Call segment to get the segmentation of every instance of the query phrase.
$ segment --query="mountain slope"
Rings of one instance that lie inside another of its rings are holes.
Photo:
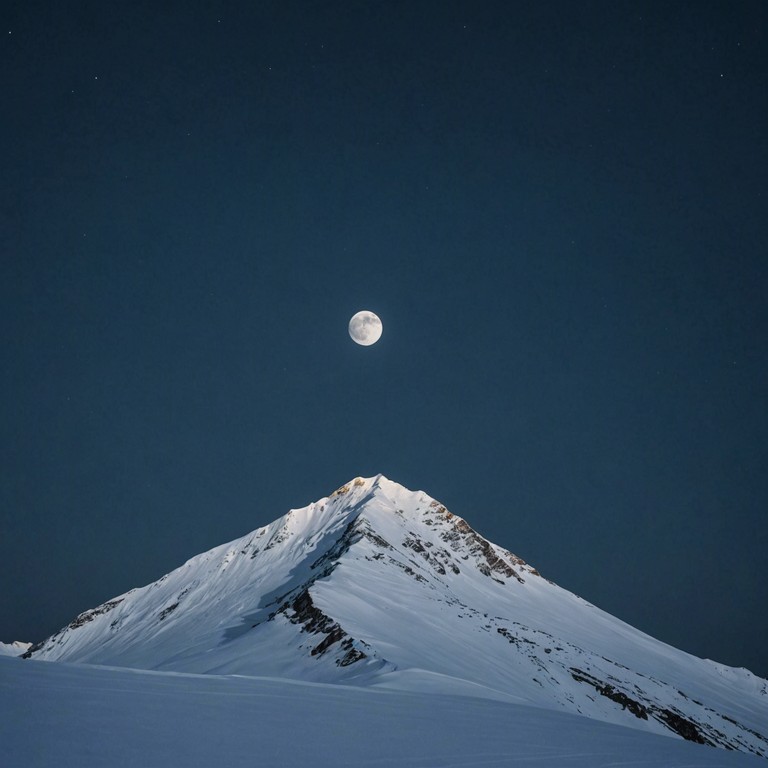
[[[596,719],[767,756],[768,684],[750,673],[694,658],[647,636],[552,583],[513,554],[485,540],[464,521],[422,492],[413,492],[380,476],[355,480],[326,497],[240,539],[197,556],[151,585],[127,593],[84,613],[51,638],[27,651],[27,657],[175,671],[257,675],[415,690],[455,691],[577,713]]]

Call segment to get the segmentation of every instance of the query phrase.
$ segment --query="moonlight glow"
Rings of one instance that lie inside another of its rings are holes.
[[[364,310],[356,313],[351,319],[348,327],[350,336],[358,345],[369,346],[377,342],[381,336],[383,328],[380,318],[372,312]]]

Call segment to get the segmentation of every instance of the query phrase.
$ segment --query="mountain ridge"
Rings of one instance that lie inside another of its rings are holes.
[[[259,675],[368,686],[418,688],[428,677],[433,685],[471,687],[477,694],[574,712],[596,719],[767,756],[768,742],[760,729],[768,719],[768,684],[750,673],[698,659],[651,638],[551,582],[513,553],[486,540],[462,518],[422,491],[412,492],[380,475],[370,478],[356,478],[327,496],[246,535],[194,557],[150,585],[129,591],[77,616],[68,626],[23,654],[28,658],[75,661],[171,671]]]

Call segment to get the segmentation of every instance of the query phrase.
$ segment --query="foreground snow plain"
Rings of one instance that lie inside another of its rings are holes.
[[[551,768],[603,768],[622,766],[637,768],[733,768],[767,765],[763,759],[588,719],[567,713],[467,695],[423,693],[267,678],[158,672],[0,657],[0,761],[5,768],[86,768],[230,766],[337,766],[401,766],[409,768],[490,768],[496,766]]]

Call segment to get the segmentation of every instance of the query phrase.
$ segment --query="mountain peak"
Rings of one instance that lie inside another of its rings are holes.
[[[420,491],[411,491],[380,473],[371,477],[356,477],[333,491],[327,498],[331,499],[346,496],[348,501],[352,499],[358,502],[363,498],[379,495],[378,496],[394,498],[399,496],[416,494],[427,495]]]
[[[710,744],[768,754],[768,740],[759,732],[768,718],[768,682],[697,659],[653,639],[545,579],[521,558],[485,539],[465,521],[423,491],[412,491],[380,474],[369,478],[357,477],[317,501],[289,513],[239,539],[204,552],[150,585],[126,593],[78,616],[68,626],[24,654],[30,658],[55,659],[164,670],[245,674],[351,684],[420,689],[426,678],[449,690],[471,687],[475,694],[521,701]]]

